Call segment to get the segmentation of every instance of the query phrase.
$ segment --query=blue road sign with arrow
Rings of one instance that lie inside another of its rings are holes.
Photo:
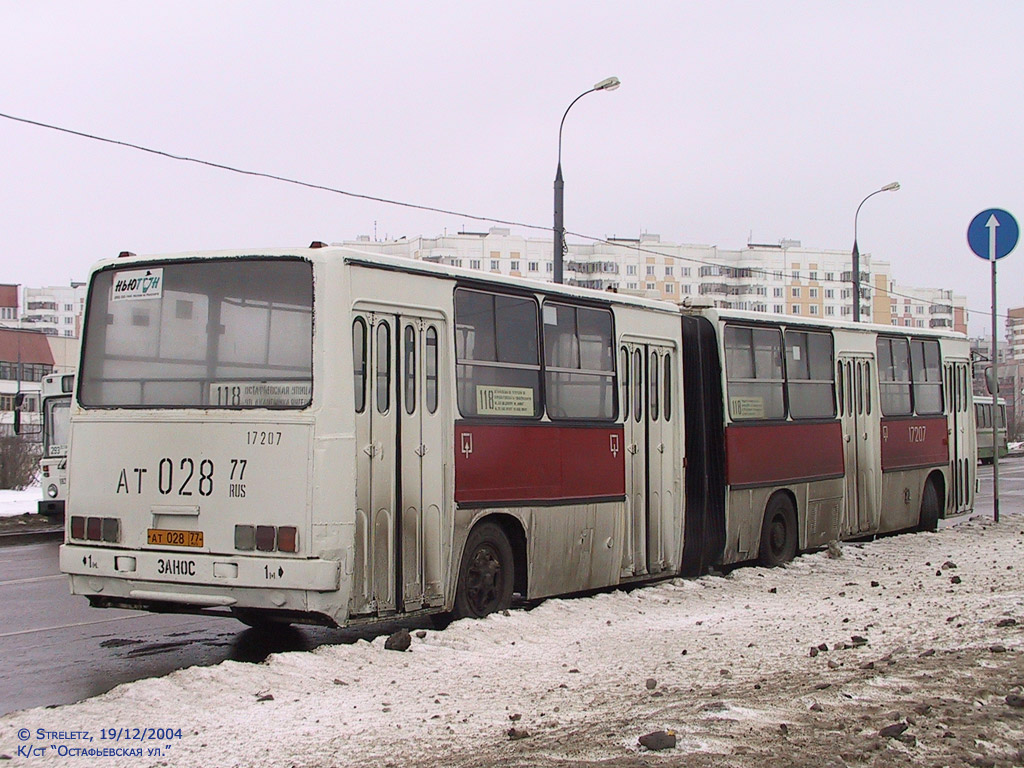
[[[988,209],[979,213],[972,219],[967,232],[967,237],[970,248],[978,256],[986,260],[995,260],[1003,258],[1015,248],[1019,235],[1019,228],[1016,219],[1008,212],[1002,209]]]

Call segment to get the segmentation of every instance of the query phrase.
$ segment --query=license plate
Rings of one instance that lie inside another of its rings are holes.
[[[148,545],[163,546],[195,547],[200,548],[204,546],[204,537],[202,531],[193,531],[158,529],[148,529],[147,535]]]

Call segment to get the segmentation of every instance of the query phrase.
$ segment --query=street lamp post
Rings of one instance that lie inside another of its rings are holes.
[[[561,166],[562,129],[567,115],[572,106],[584,96],[594,91],[613,91],[621,85],[620,80],[614,76],[598,82],[590,89],[581,94],[569,104],[563,115],[559,128],[558,149],[558,162],[554,185],[554,233],[553,274],[554,283],[563,283],[563,259],[565,247],[564,238],[563,211],[563,199],[564,185]]]
[[[867,200],[873,196],[882,192],[900,190],[900,182],[892,182],[866,196],[857,207],[855,215],[854,240],[852,254],[853,312],[853,323],[860,323],[860,255],[857,240],[857,225],[860,209]]]

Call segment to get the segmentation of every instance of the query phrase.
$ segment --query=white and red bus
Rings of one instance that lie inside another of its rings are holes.
[[[975,454],[967,340],[960,335],[714,310],[685,310],[672,304],[327,247],[122,258],[100,262],[92,273],[71,429],[69,515],[60,561],[74,591],[98,606],[185,612],[228,612],[246,622],[299,621],[341,625],[409,614],[481,616],[509,605],[515,593],[528,600],[650,580],[748,560],[774,565],[833,540],[936,525],[939,518],[972,508]]]

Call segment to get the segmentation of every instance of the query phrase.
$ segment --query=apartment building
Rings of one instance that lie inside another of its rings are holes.
[[[19,316],[19,286],[12,284],[0,284],[0,325],[12,323],[16,322]]]
[[[53,286],[38,288],[24,287],[23,292],[23,309],[20,319],[22,327],[31,328],[49,336],[76,338],[80,337],[86,292],[86,284],[82,282],[72,282],[67,286]]]
[[[565,283],[601,290],[613,290],[677,302],[690,298],[726,308],[836,320],[852,320],[852,275],[849,251],[804,248],[797,240],[783,240],[777,244],[751,244],[739,249],[724,249],[717,246],[664,242],[658,234],[644,233],[635,238],[612,236],[601,242],[568,244],[564,258]],[[551,280],[553,268],[551,239],[516,236],[507,228],[494,227],[485,232],[461,232],[437,237],[376,241],[367,236],[341,244],[368,251],[426,260],[493,273]],[[907,287],[893,280],[890,262],[874,260],[870,253],[861,255],[861,317],[864,322],[904,325],[903,303],[892,304],[893,292],[915,296],[910,312],[914,327],[947,327],[967,333],[966,299],[947,290]]]
[[[26,393],[25,411],[38,411],[38,399],[42,378],[54,370],[54,359],[45,335],[34,331],[0,328],[0,423],[6,424],[14,408],[17,393]],[[5,412],[9,417],[1,416]]]
[[[1009,359],[1018,363],[1024,363],[1024,306],[1007,310],[1006,330],[1007,354]]]

